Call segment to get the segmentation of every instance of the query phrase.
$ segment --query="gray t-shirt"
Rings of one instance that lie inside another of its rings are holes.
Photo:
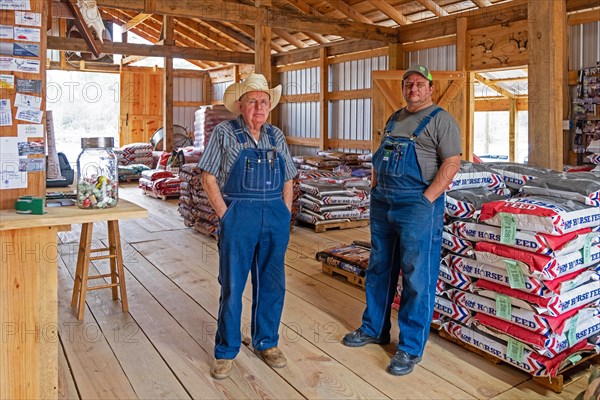
[[[417,158],[424,178],[428,181],[432,181],[436,174],[443,160],[449,157],[462,154],[461,137],[459,128],[452,116],[443,109],[433,118],[418,137],[415,143]],[[415,113],[411,113],[404,109],[401,110],[396,121],[397,121],[390,135],[397,137],[409,137],[416,129],[421,121],[435,109],[438,105],[433,105]]]

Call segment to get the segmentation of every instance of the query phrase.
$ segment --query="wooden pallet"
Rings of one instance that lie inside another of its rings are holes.
[[[583,358],[577,363],[565,368],[555,377],[533,377],[533,381],[538,385],[549,389],[557,393],[562,392],[563,388],[583,377],[589,370],[590,365],[600,362],[600,354],[593,354]]]
[[[348,281],[348,282],[360,287],[365,288],[365,277],[362,277],[337,267],[331,266],[323,262],[322,267],[323,272],[333,276],[337,275],[345,277]]]
[[[313,224],[303,221],[298,220],[299,225],[303,225],[312,228],[317,233],[321,233],[331,229],[346,229],[363,227],[369,225],[369,220],[358,220],[340,221],[330,222],[324,221]]]
[[[575,364],[565,368],[555,377],[532,377],[533,382],[556,393],[561,393],[564,388],[571,383],[576,381],[585,374],[591,364],[600,362],[600,354],[592,354],[584,358]],[[451,336],[447,332],[442,329],[437,331],[439,336],[464,348],[483,357],[485,359],[494,364],[504,363],[504,361],[480,349]],[[515,365],[506,363],[512,367]]]
[[[153,192],[154,191],[149,191],[142,188],[142,191],[144,195],[165,201],[168,199],[178,198],[179,196],[179,194],[167,195],[159,195]]]

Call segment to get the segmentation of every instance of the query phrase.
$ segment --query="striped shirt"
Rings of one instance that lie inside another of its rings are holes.
[[[212,133],[208,144],[198,165],[199,168],[216,177],[220,187],[222,189],[240,152],[245,147],[238,142],[234,130],[229,121],[225,121],[216,126]],[[297,175],[297,170],[292,160],[283,132],[278,128],[271,125],[273,134],[276,140],[277,152],[282,155],[285,163],[285,182],[292,179]],[[249,132],[246,124],[241,115],[238,115],[237,120],[247,137],[246,146],[262,149],[273,149],[269,140],[266,128],[266,123],[262,125],[258,143],[256,143]]]

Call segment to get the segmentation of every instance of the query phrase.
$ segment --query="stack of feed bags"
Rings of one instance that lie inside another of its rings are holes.
[[[594,172],[600,172],[600,140],[593,140],[590,144],[587,149],[587,152],[591,153],[593,153],[588,156],[588,161],[595,165]]]
[[[327,265],[342,269],[358,276],[363,277],[368,266],[371,246],[369,242],[359,241],[354,241],[349,245],[345,245],[337,246],[325,249],[316,253],[315,257],[317,261],[323,262]]]
[[[203,188],[201,178],[202,174],[200,169],[198,169],[196,164],[184,164],[180,171],[179,175],[182,181],[180,185],[180,193],[178,210],[183,217],[186,226],[193,227],[198,231],[212,237],[217,237],[218,225],[218,218],[207,197],[206,193]]]
[[[483,204],[477,221],[455,221],[448,229],[457,237],[471,242],[472,251],[466,254],[449,253],[444,258],[439,276],[454,284],[444,291],[445,299],[469,313],[468,322],[450,318],[442,326],[448,333],[536,376],[556,376],[563,367],[578,360],[582,353],[596,351],[596,335],[600,330],[600,243],[598,231],[600,224],[600,208],[562,198],[536,195],[494,201]],[[552,192],[543,181],[550,178],[541,177],[529,181],[522,189],[529,185],[545,187],[547,196]],[[576,188],[575,192],[583,199],[585,190]],[[563,195],[563,187],[556,194]]]
[[[213,130],[218,124],[224,121],[234,119],[236,116],[227,110],[224,105],[218,105],[200,106],[195,113],[194,132],[194,147],[198,148],[203,151],[206,146],[207,145]]]
[[[159,197],[172,197],[179,196],[180,186],[181,181],[179,177],[174,175],[170,171],[162,170],[147,170],[142,172],[142,176],[139,180],[139,187],[143,189],[146,192],[150,192]]]
[[[150,143],[133,143],[131,144],[125,145],[115,151],[118,158],[118,165],[123,165],[142,164],[152,168],[154,165],[154,161],[152,153],[154,149]]]
[[[346,180],[340,176],[335,179],[323,180],[302,181],[300,184],[301,195],[299,199],[300,203],[300,210],[298,216],[299,220],[316,225],[320,223],[348,221],[369,218],[368,205],[369,207],[369,195],[368,186],[365,187],[353,185],[363,181],[350,178]]]

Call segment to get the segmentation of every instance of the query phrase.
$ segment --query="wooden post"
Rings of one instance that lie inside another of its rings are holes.
[[[563,163],[563,136],[562,127],[563,105],[563,82],[567,77],[563,61],[564,47],[564,38],[566,34],[566,4],[564,0],[551,1],[543,0],[528,0],[529,101],[529,163],[535,165],[562,171]]]
[[[389,56],[388,57],[388,70],[402,70],[406,69],[405,66],[405,52],[403,44],[390,44],[388,47]]]
[[[163,141],[163,151],[171,151],[173,148],[173,59],[170,55],[164,58],[165,64],[163,74],[163,132],[164,136]],[[163,16],[163,31],[164,45],[174,45],[173,17],[169,16]]]
[[[67,37],[67,20],[63,18],[59,18],[59,36],[65,38],[63,37]],[[64,71],[67,69],[66,56],[66,52],[62,50],[59,53],[59,59],[60,69]]]
[[[467,71],[469,66],[468,64],[470,47],[468,40],[468,26],[466,17],[459,17],[457,21],[456,48],[456,70],[465,72],[466,95],[464,100],[465,102],[465,124],[464,126],[465,132],[462,132],[462,138],[463,160],[473,161],[474,143],[474,114],[475,110],[474,89],[474,83],[475,79],[474,74]]]
[[[267,81],[271,84],[271,27],[267,25],[267,10],[264,8],[259,8],[259,19],[255,27],[255,72],[264,75]],[[271,6],[271,0],[258,0],[255,2],[257,6]]]
[[[319,147],[322,151],[328,149],[329,129],[329,122],[328,118],[329,114],[328,89],[329,84],[328,79],[328,67],[327,48],[323,46],[320,50],[319,67],[319,80],[320,90],[319,94],[320,114],[320,143]]]
[[[512,97],[509,101],[509,162],[516,162],[516,132],[517,110],[517,99]]]
[[[269,122],[274,125],[279,127],[280,117],[279,108],[280,110],[279,106],[276,106],[271,112],[269,116],[270,117],[270,121]],[[279,77],[276,66],[272,66],[271,71],[271,86],[274,87],[280,84]]]

